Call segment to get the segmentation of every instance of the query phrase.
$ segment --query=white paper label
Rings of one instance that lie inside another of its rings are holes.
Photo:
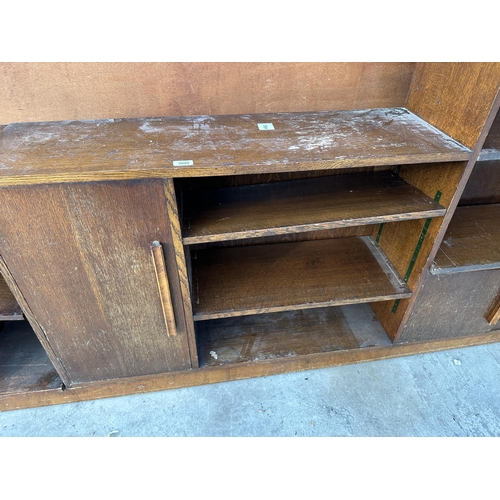
[[[173,161],[173,165],[174,167],[189,166],[193,166],[193,160],[181,160],[179,161]]]
[[[258,126],[259,130],[274,130],[274,127],[272,123],[259,123]]]

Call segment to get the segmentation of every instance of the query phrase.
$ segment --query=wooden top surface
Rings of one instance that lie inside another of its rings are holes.
[[[458,272],[500,268],[500,204],[490,204],[472,206],[458,207],[450,223],[431,270],[433,274],[448,274]]]
[[[472,152],[404,108],[380,108],[368,110],[242,115],[203,116],[33,123],[18,123],[7,126],[0,134],[0,185],[27,184],[154,177],[173,177],[278,172],[431,162],[467,160]],[[259,124],[270,124],[275,129],[259,130]],[[177,167],[174,162],[189,162]]]

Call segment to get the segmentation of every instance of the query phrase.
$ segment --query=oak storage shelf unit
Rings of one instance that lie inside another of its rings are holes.
[[[0,271],[33,329],[32,340],[9,323],[0,335],[1,409],[5,409],[200,384],[414,353],[463,345],[463,335],[457,343],[452,335],[409,336],[411,321],[422,302],[422,286],[441,258],[439,247],[499,104],[500,64],[417,64],[405,105],[331,111],[113,119],[9,124],[0,131],[0,188],[2,196],[0,228]],[[489,242],[495,241],[494,221],[498,204],[469,216],[490,228],[483,260],[491,259]],[[8,356],[24,364],[15,380]],[[468,344],[498,339],[469,337]],[[45,376],[31,368],[46,365]]]

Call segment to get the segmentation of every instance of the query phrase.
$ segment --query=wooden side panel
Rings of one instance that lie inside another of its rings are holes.
[[[56,355],[63,365],[72,384],[191,368],[182,300],[163,188],[163,180],[28,187],[1,189],[2,217],[0,221],[0,252]],[[167,336],[150,248],[154,240],[160,241],[164,249],[176,318],[178,335],[171,337]]]
[[[472,149],[476,146],[497,94],[500,87],[500,63],[418,63],[407,104],[408,109],[463,144]]]
[[[488,325],[489,316],[500,298],[500,270],[485,270],[445,275],[430,275],[420,295],[417,303],[401,335],[401,342],[408,342],[429,341],[489,333],[500,329],[500,324]]]
[[[205,114],[230,114],[339,109],[359,109],[375,107],[391,107],[404,105],[415,67],[414,63],[188,63],[0,63],[0,124],[27,121],[73,120],[107,118],[195,115]]]

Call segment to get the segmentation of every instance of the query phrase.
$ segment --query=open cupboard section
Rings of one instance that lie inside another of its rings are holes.
[[[439,255],[448,222],[459,221],[462,206],[455,210],[499,105],[500,65],[487,63],[417,64],[406,102],[365,109],[328,110],[27,123],[8,124],[0,134],[0,211],[0,269],[50,362],[51,385],[60,381],[60,389],[31,382],[32,389],[0,389],[2,409],[193,385],[453,347],[431,333],[410,334]],[[490,239],[495,247],[497,212],[468,212],[471,222],[483,217]],[[484,146],[492,163],[493,131]],[[17,348],[9,328],[9,350]],[[378,82],[366,94],[379,92]],[[490,321],[500,314],[492,308]],[[0,351],[7,335],[0,336]]]
[[[500,259],[500,114],[497,113],[472,172],[431,267],[425,289],[419,298],[404,332],[403,341],[419,341],[430,338],[460,338],[472,335],[500,339]]]

